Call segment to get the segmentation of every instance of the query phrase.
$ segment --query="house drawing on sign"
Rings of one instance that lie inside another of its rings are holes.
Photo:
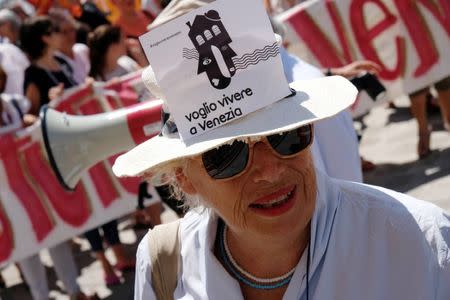
[[[190,29],[188,35],[199,54],[199,60],[197,74],[206,73],[212,86],[217,89],[224,89],[230,84],[231,78],[237,71],[232,59],[237,55],[229,45],[232,41],[222,22],[218,12],[214,10],[210,10],[203,15],[197,15],[191,25],[190,21],[186,23]]]

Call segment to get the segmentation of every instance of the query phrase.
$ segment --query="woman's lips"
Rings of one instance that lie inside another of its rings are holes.
[[[261,215],[270,216],[277,216],[282,214],[290,210],[293,206],[295,202],[294,200],[296,192],[296,187],[297,186],[293,185],[288,187],[280,189],[274,193],[264,196],[256,200],[249,205],[250,209],[254,212]]]

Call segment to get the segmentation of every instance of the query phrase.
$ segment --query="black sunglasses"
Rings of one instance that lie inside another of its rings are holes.
[[[223,179],[230,178],[239,174],[246,169],[250,156],[250,147],[248,143],[244,141],[235,141],[229,145],[223,145],[216,149],[212,149],[202,154],[202,158],[203,164],[208,174],[215,179]],[[286,158],[293,156],[299,153],[310,145],[312,140],[312,125],[309,124],[293,130],[268,136],[266,138],[271,147],[279,157]]]

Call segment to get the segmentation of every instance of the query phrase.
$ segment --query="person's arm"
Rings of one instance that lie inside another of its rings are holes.
[[[342,67],[323,69],[322,72],[328,76],[333,75],[339,75],[348,78],[353,77],[363,72],[368,72],[377,75],[381,70],[381,66],[380,66],[374,62],[366,60],[362,60],[360,61],[356,61]]]
[[[41,97],[40,92],[37,85],[34,83],[29,83],[26,88],[25,91],[25,96],[29,99],[31,103],[31,107],[29,113],[33,115],[38,116],[39,114],[40,105],[41,101]]]
[[[48,94],[48,96],[50,100],[54,100],[62,96],[64,92],[64,84],[62,83],[57,84],[59,85],[50,88]]]
[[[37,116],[30,114],[25,114],[23,117],[23,125],[26,127],[33,125],[39,118]]]
[[[264,5],[268,14],[271,15],[273,12],[272,6],[270,0],[264,0]]]

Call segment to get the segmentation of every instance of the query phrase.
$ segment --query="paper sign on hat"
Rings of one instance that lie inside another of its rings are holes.
[[[233,121],[283,98],[291,93],[285,78],[278,46],[266,12],[260,0],[219,0],[192,11],[156,28],[139,38],[152,67],[159,85],[165,96],[166,103],[176,123],[181,137],[185,143],[189,144],[189,139]]]

